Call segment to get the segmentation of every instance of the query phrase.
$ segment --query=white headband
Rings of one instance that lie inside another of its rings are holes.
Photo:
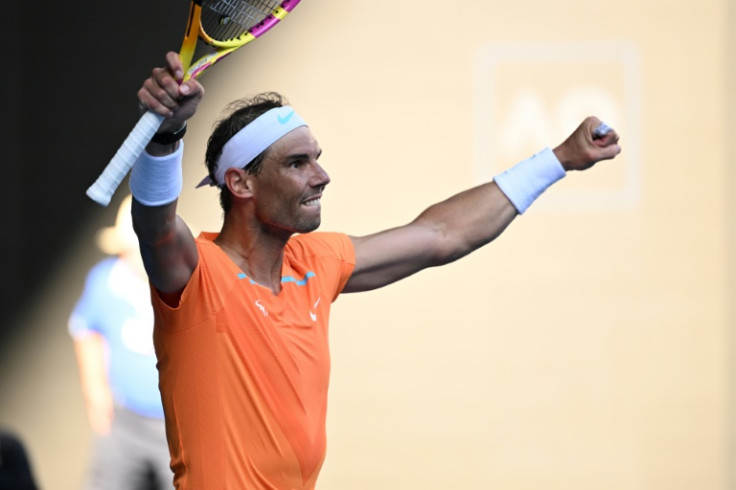
[[[230,168],[244,168],[255,158],[279,139],[291,131],[306,124],[300,116],[289,106],[283,106],[269,110],[248,124],[231,138],[224,146],[221,155],[216,164],[215,174],[216,184],[208,175],[196,186],[212,185],[224,185],[225,172]]]

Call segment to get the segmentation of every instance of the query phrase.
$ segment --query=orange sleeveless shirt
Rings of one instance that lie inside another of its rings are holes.
[[[330,365],[328,343],[328,318],[331,304],[342,290],[354,268],[354,251],[349,236],[330,233],[313,233],[292,237],[285,250],[282,274],[282,289],[279,295],[251,281],[213,241],[217,234],[203,233],[197,240],[199,262],[182,294],[179,307],[168,307],[154,291],[152,295],[155,315],[154,339],[175,485],[177,489],[211,490],[276,489],[313,489],[325,455],[325,419]]]

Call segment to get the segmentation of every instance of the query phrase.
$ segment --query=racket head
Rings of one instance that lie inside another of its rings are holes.
[[[217,62],[237,49],[258,38],[276,25],[298,5],[301,0],[201,0],[197,6],[192,5],[193,15],[199,23],[198,37],[205,43],[215,49],[208,52],[187,69],[187,75],[185,79],[197,77]],[[186,36],[182,48],[182,54],[187,42]],[[188,36],[191,30],[191,25],[186,35]]]
[[[191,0],[187,27],[179,55],[186,73],[184,79],[197,77],[218,61],[242,46],[259,37],[279,23],[302,0]],[[162,123],[163,117],[148,111],[132,131],[96,181],[87,191],[88,196],[99,203],[106,206],[117,188]],[[190,67],[191,62],[200,46],[206,46],[209,52],[200,58]]]

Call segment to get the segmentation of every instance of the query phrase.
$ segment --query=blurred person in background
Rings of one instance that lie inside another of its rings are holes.
[[[153,319],[148,282],[141,260],[131,218],[131,197],[127,196],[121,203],[114,226],[101,229],[97,237],[98,246],[109,256],[98,263],[88,273],[82,294],[75,306],[68,323],[78,363],[88,419],[95,434],[90,465],[85,485],[86,489],[136,490],[173,488],[165,430],[152,337]]]

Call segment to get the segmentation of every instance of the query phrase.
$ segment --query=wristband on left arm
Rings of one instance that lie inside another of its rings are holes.
[[[518,163],[493,179],[501,190],[508,198],[517,210],[519,214],[523,214],[534,201],[551,185],[564,177],[567,174],[551,148],[546,148],[531,157]]]

